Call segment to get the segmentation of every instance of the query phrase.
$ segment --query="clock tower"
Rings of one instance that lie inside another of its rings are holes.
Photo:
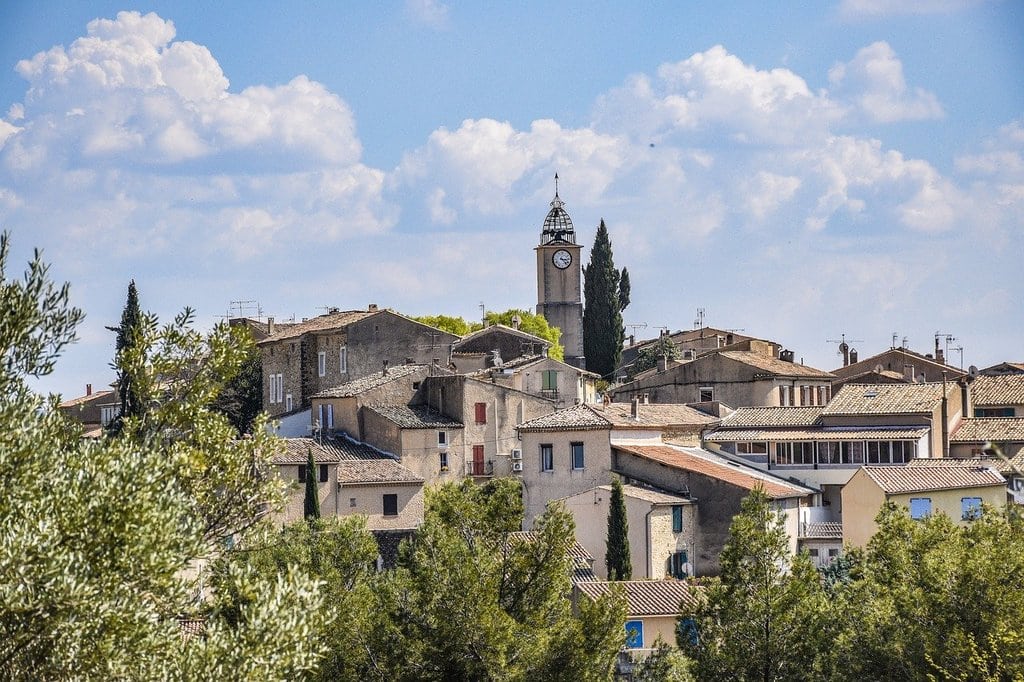
[[[571,220],[558,193],[558,177],[556,173],[555,180],[555,195],[543,224],[539,245],[535,249],[537,255],[538,313],[544,317],[551,326],[558,327],[562,332],[561,343],[564,348],[566,362],[581,369],[585,368],[583,345],[582,265],[580,261],[581,246],[576,244],[574,228]]]

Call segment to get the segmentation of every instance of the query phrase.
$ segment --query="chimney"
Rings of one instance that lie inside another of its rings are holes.
[[[843,367],[849,366],[850,362],[850,350],[848,345],[845,341],[840,344],[839,349],[843,357]]]
[[[915,370],[914,366],[909,364],[905,364],[903,368],[903,372],[904,378],[907,383],[915,383]]]
[[[639,420],[639,414],[640,396],[632,397],[631,404],[631,417],[635,420]]]
[[[944,355],[944,351],[941,349],[937,348],[936,351],[936,360],[940,363],[944,363],[945,361]]]
[[[667,369],[667,364],[668,360],[666,354],[662,354],[658,356],[657,363],[657,369],[658,373],[664,373]]]
[[[267,322],[267,331],[268,335],[275,335],[275,317],[268,317]]]
[[[388,374],[388,369],[389,361],[385,358],[382,362],[382,376],[387,376]]]
[[[635,336],[636,335],[633,334],[629,335],[629,346],[631,347],[636,344],[635,343]]]
[[[856,349],[851,349],[850,352],[850,363],[855,365],[858,361],[858,353]]]
[[[646,393],[642,394],[642,404],[646,405],[649,404],[649,393]]]
[[[86,396],[91,396],[92,394],[92,384],[87,382],[86,387]]]
[[[369,305],[368,303],[368,312],[374,312],[378,311],[378,305],[374,303],[370,303]]]

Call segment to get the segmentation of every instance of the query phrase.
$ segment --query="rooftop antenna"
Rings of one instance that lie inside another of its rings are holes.
[[[694,328],[697,329],[703,328],[706,311],[704,307],[698,307],[696,311],[696,317],[694,321]]]
[[[244,317],[245,310],[255,309],[259,312],[261,312],[258,301],[254,300],[230,300],[229,315],[232,309],[237,309],[237,317]]]
[[[946,333],[937,331],[934,336],[935,340],[935,355],[938,356],[939,352],[939,346],[940,340],[944,340],[945,343],[944,348],[944,353],[942,359],[943,363],[948,356],[950,342],[958,340],[953,335]]]
[[[630,328],[633,332],[634,337],[637,329],[645,329],[648,327],[647,323],[638,323],[634,324],[627,324],[623,326]]]
[[[558,198],[559,193],[558,189],[558,185],[559,177],[557,172],[556,172],[554,177],[555,181],[555,197]]]
[[[826,339],[826,342],[839,344],[837,354],[842,356],[844,360],[844,367],[849,365],[850,355],[850,343],[863,343],[863,340],[852,339],[848,340],[845,337],[845,333],[843,333],[840,340],[830,339]]]
[[[949,349],[958,353],[960,359],[959,366],[961,371],[963,371],[963,351],[964,349],[962,345]]]
[[[481,311],[481,319],[483,327],[486,328],[487,326],[486,311],[484,302],[480,302],[479,307]]]

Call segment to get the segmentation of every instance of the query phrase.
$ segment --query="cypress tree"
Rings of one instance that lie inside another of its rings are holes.
[[[624,500],[623,486],[619,478],[614,478],[612,482],[606,546],[606,555],[605,559],[609,580],[631,580],[631,560],[628,536],[628,522]]]
[[[139,304],[136,284],[132,279],[128,287],[126,303],[123,310],[120,325],[110,330],[117,331],[114,368],[118,371],[117,385],[120,401],[120,413],[111,423],[109,428],[113,434],[121,431],[123,419],[127,417],[142,417],[146,410],[142,387],[138,386],[138,381],[127,359],[126,355],[144,343],[144,320]]]
[[[627,308],[630,302],[630,297],[631,287],[629,274],[627,268],[623,267],[621,271],[618,289],[619,308],[622,312]]]
[[[307,521],[313,521],[321,518],[317,481],[317,471],[311,448],[307,448],[307,457],[304,508],[304,516]]]
[[[612,249],[606,226],[601,220],[590,255],[590,263],[583,269],[585,302],[583,317],[584,353],[588,369],[610,380],[614,379],[614,372],[620,363],[624,334],[619,296],[620,274],[614,265]]]

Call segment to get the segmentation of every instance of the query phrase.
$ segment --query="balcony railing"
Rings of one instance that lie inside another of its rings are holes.
[[[470,461],[466,462],[466,472],[467,476],[493,476],[493,460],[488,460],[486,461]]]

